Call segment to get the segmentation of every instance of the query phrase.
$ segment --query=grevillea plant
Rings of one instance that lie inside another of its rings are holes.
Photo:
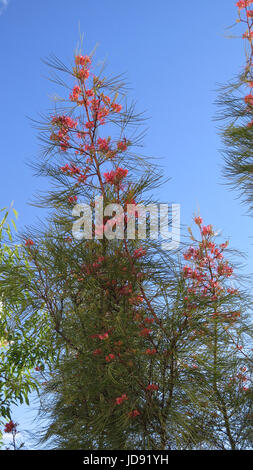
[[[253,2],[250,0],[236,2],[238,10],[237,28],[241,28],[240,39],[244,42],[246,58],[246,62],[238,76],[222,89],[219,98],[217,102],[221,108],[220,112],[217,118],[226,121],[222,132],[222,136],[225,147],[224,151],[225,159],[224,173],[229,183],[241,194],[243,202],[247,203],[251,212],[252,209],[253,192],[252,187],[253,168],[252,151],[253,127],[253,24]]]
[[[195,342],[197,338],[197,344],[193,367],[199,371],[200,386],[199,397],[203,402],[205,419],[203,421],[207,436],[212,432],[214,441],[219,442],[221,429],[224,436],[220,443],[221,447],[234,449],[252,445],[252,367],[253,359],[251,346],[252,342],[252,328],[246,319],[247,315],[243,311],[244,300],[240,291],[226,282],[233,276],[233,268],[226,258],[226,251],[228,247],[228,241],[218,244],[212,225],[204,226],[201,217],[195,217],[195,223],[198,227],[200,234],[199,241],[195,238],[190,229],[191,237],[194,243],[183,255],[187,264],[183,268],[183,275],[186,281],[188,294],[185,298],[186,304],[186,317],[195,328],[190,339]],[[250,301],[248,307],[250,312]]]
[[[11,450],[9,449],[15,450],[19,450],[24,449],[24,442],[19,442],[18,435],[19,433],[17,427],[19,425],[11,420],[10,421],[6,423],[4,429],[4,433],[11,436],[11,439],[9,443],[8,441],[8,445],[11,447],[5,447],[5,450]]]
[[[202,240],[197,241],[191,232],[193,246],[185,251],[183,263],[178,261],[178,254],[161,251],[158,240],[152,240],[147,222],[147,237],[143,240],[127,238],[127,230],[130,219],[137,223],[139,219],[135,206],[139,203],[149,203],[152,199],[152,192],[161,182],[160,171],[139,153],[142,135],[137,131],[143,120],[125,100],[126,88],[117,77],[107,78],[96,71],[92,56],[77,52],[70,70],[54,57],[48,64],[71,79],[71,86],[58,80],[65,88],[65,96],[40,126],[44,150],[41,160],[35,162],[37,173],[52,179],[52,189],[37,201],[37,205],[48,208],[48,224],[40,229],[32,229],[23,236],[23,247],[29,260],[30,276],[18,261],[13,272],[4,267],[6,298],[13,283],[31,293],[23,310],[31,321],[35,310],[46,316],[50,331],[50,340],[59,357],[49,371],[39,363],[35,373],[40,373],[43,390],[42,409],[50,421],[44,440],[51,440],[53,447],[68,449],[149,449],[232,448],[246,446],[250,440],[247,422],[250,415],[250,390],[242,390],[239,374],[246,378],[244,387],[249,388],[248,366],[251,354],[244,345],[249,329],[244,314],[244,298],[230,283],[233,273],[231,266],[222,256],[228,244],[215,245],[215,235],[211,226],[203,226],[200,218],[195,219]],[[73,220],[72,209],[78,203],[85,203],[96,211],[98,197],[103,197],[104,205],[119,204],[124,212],[113,210],[91,226],[92,238],[80,240],[74,237],[72,231]],[[243,423],[239,433],[235,416]],[[123,222],[123,233],[118,230],[118,221]],[[125,210],[127,204],[131,204],[132,214]]]

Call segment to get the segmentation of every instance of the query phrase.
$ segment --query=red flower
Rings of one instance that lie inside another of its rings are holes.
[[[243,35],[243,37],[242,35],[243,39],[248,39],[253,38],[253,31],[250,31],[249,33],[248,29]]]
[[[129,413],[129,417],[135,417],[141,414],[140,413],[137,409],[135,409],[130,412]]]
[[[79,70],[79,71],[77,75],[79,79],[83,82],[84,80],[88,79],[90,73],[89,70],[84,68],[84,69]]]
[[[107,331],[106,333],[102,334],[99,334],[98,337],[101,341],[102,340],[108,339],[109,335]]]
[[[79,65],[84,66],[90,63],[91,63],[91,61],[90,57],[86,55],[87,56],[78,55],[75,57],[75,61],[76,65]]]
[[[85,175],[80,175],[78,178],[78,182],[80,183],[84,183],[87,179],[87,176]]]
[[[102,351],[101,349],[97,349],[93,351],[93,354],[94,356],[99,355],[103,352]]]
[[[92,121],[90,121],[86,123],[85,126],[87,129],[92,129],[94,126],[94,122]]]
[[[144,336],[148,336],[151,331],[150,329],[146,328],[145,328],[141,330],[140,335],[141,336],[146,337]]]
[[[70,167],[67,163],[65,166],[61,167],[60,166],[60,170],[64,173],[68,172],[69,170],[70,172]]]
[[[111,353],[107,356],[105,357],[107,358],[105,358],[107,362],[109,362],[113,360],[114,358],[115,360],[115,355]]]
[[[77,101],[81,92],[81,88],[77,85],[75,86],[74,87],[72,93],[69,97],[71,101]]]
[[[252,94],[248,94],[250,95],[245,96],[244,100],[246,104],[253,105],[253,96]]]
[[[146,250],[141,247],[141,248],[135,250],[133,254],[134,258],[136,258],[137,259],[146,255]]]
[[[101,152],[105,152],[105,153],[109,151],[109,139],[110,138],[106,139],[99,138],[97,141],[98,147]]]
[[[54,116],[51,121],[53,125],[55,125],[61,128],[67,129],[69,128],[74,129],[76,128],[78,123],[68,116],[64,115],[60,115],[62,116]]]
[[[129,303],[132,304],[138,305],[138,304],[143,302],[144,300],[143,296],[138,295],[133,297],[132,296],[129,300]]]
[[[118,397],[117,397],[115,401],[117,405],[123,404],[122,403],[126,400],[128,400],[128,398],[126,394],[122,394],[122,396]]]
[[[194,220],[197,225],[201,225],[203,223],[203,219],[199,216],[200,217],[195,217],[195,219]]]
[[[147,323],[153,323],[154,322],[154,318],[150,318],[146,317],[145,319],[144,317],[144,322]]]
[[[4,432],[6,433],[10,433],[14,430],[15,431],[17,426],[16,422],[15,424],[12,420],[7,423],[6,424],[4,428]]]
[[[29,239],[27,239],[25,243],[25,246],[30,246],[34,245],[34,244],[33,240]]]
[[[118,151],[119,150],[123,152],[127,150],[127,143],[125,138],[123,141],[119,141],[117,144]]]
[[[94,93],[93,89],[88,89],[84,92],[86,92],[86,96],[91,97],[95,96],[94,95]]]
[[[72,204],[76,202],[77,200],[77,196],[71,196],[68,198],[68,202]]]
[[[157,353],[157,350],[156,349],[152,349],[148,348],[145,352],[145,354],[149,355],[153,355]]]
[[[113,170],[109,172],[105,173],[104,174],[104,178],[105,176],[106,183],[111,184],[117,185],[118,184],[127,176],[128,172],[128,170],[124,169],[118,167],[115,171]]]
[[[112,110],[117,113],[118,113],[122,110],[122,106],[118,104],[114,103],[112,103],[111,106]]]
[[[149,384],[146,388],[147,391],[155,391],[159,389],[157,388],[159,388],[157,384]]]
[[[241,9],[245,8],[253,3],[253,0],[239,0],[236,4],[236,6],[240,9]]]
[[[205,235],[211,235],[213,231],[212,225],[207,225],[209,226],[203,226],[202,229],[202,234]]]

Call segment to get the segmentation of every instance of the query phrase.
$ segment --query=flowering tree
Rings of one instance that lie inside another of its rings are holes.
[[[209,448],[224,449],[246,448],[252,445],[252,353],[247,345],[252,337],[252,332],[244,312],[245,294],[232,287],[230,281],[233,276],[233,269],[224,256],[228,243],[217,244],[212,226],[203,226],[201,218],[197,216],[195,220],[201,236],[199,241],[191,234],[193,244],[185,252],[183,257],[187,263],[178,267],[174,274],[174,279],[162,287],[154,306],[157,315],[163,320],[161,326],[146,315],[146,308],[138,311],[138,320],[146,328],[142,330],[143,343],[137,342],[135,330],[126,325],[126,333],[117,343],[112,343],[109,335],[100,335],[95,338],[99,347],[92,351],[95,360],[87,355],[84,361],[79,353],[65,357],[46,383],[42,380],[45,388],[43,409],[51,418],[51,424],[45,437],[52,438],[57,448],[72,448],[183,449]],[[124,350],[126,336],[133,349]],[[114,387],[117,395],[115,401],[111,399]],[[130,399],[133,404],[129,407]]]
[[[187,305],[186,316],[191,322],[196,323],[196,328],[192,335],[192,340],[197,342],[194,357],[194,367],[199,371],[200,379],[199,399],[203,402],[206,432],[206,438],[211,438],[217,447],[234,449],[252,445],[252,368],[253,358],[250,346],[252,339],[252,327],[248,326],[243,309],[244,302],[242,293],[227,284],[233,273],[233,268],[225,258],[224,253],[228,246],[228,242],[216,244],[214,229],[211,225],[203,226],[201,217],[196,217],[195,222],[199,228],[201,238],[198,242],[191,233],[195,246],[190,247],[184,255],[184,259],[191,265],[184,266],[183,273],[187,283],[188,294],[186,298]],[[221,433],[225,436],[221,440]]]
[[[228,244],[215,245],[213,227],[204,225],[199,217],[195,221],[200,230],[201,240],[197,241],[191,232],[193,246],[184,253],[187,264],[178,263],[176,255],[160,250],[159,241],[151,236],[152,220],[147,221],[147,237],[142,240],[127,236],[129,225],[144,229],[138,210],[138,203],[150,203],[152,190],[161,182],[161,175],[155,166],[139,154],[142,134],[138,132],[142,117],[124,100],[125,86],[117,77],[107,78],[95,71],[92,56],[76,52],[73,67],[69,69],[54,57],[48,64],[72,79],[70,85],[58,78],[58,83],[70,89],[67,95],[40,126],[44,149],[42,160],[35,163],[38,174],[51,178],[53,188],[36,203],[50,210],[47,226],[23,234],[23,250],[29,261],[29,272],[21,260],[16,260],[14,275],[7,265],[3,267],[5,300],[11,296],[13,283],[19,286],[20,292],[30,292],[21,310],[32,323],[39,311],[42,329],[46,325],[57,360],[49,371],[40,363],[36,368],[41,374],[45,398],[42,409],[50,414],[51,422],[44,439],[51,439],[56,448],[73,449],[130,449],[241,448],[250,442],[247,421],[251,412],[249,396],[251,392],[240,387],[249,388],[248,364],[251,358],[243,343],[250,331],[244,315],[244,297],[228,283],[233,273],[231,265],[222,258]],[[83,221],[90,220],[89,237],[82,239],[80,230],[72,230],[73,214],[80,216],[80,202],[85,202]],[[104,205],[113,204],[101,216],[98,208],[102,197]],[[95,218],[88,209],[95,209]]]

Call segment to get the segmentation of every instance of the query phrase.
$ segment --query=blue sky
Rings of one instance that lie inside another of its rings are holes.
[[[45,78],[49,71],[41,60],[53,53],[67,63],[71,60],[79,38],[79,26],[84,35],[85,54],[90,52],[97,43],[96,60],[108,60],[108,72],[117,73],[125,72],[132,88],[130,94],[135,99],[139,110],[147,110],[149,130],[146,139],[145,154],[160,156],[165,172],[172,179],[160,190],[160,200],[181,203],[182,224],[190,225],[192,215],[199,210],[206,222],[212,224],[230,238],[232,246],[244,251],[249,257],[247,272],[252,271],[252,219],[245,215],[247,209],[241,205],[234,192],[228,190],[221,175],[222,166],[221,143],[216,123],[212,120],[217,110],[214,104],[218,83],[224,83],[240,71],[245,61],[242,39],[227,39],[230,34],[240,34],[240,26],[231,31],[225,29],[234,23],[237,15],[234,0],[182,0],[178,2],[171,0],[98,0],[94,2],[87,0],[1,0],[0,5],[0,56],[1,70],[0,79],[1,101],[0,113],[1,129],[1,168],[0,207],[7,205],[13,200],[19,215],[19,227],[36,223],[36,216],[43,217],[45,213],[27,204],[33,194],[47,183],[34,177],[31,168],[25,163],[30,159],[35,159],[39,149],[36,133],[27,117],[37,118],[40,113],[45,113],[50,106],[49,96],[60,91]],[[28,422],[23,409],[16,412],[18,421]]]

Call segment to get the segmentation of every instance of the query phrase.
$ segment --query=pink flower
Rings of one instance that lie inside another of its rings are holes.
[[[107,332],[103,334],[99,334],[98,337],[100,340],[104,340],[109,338],[109,336],[108,332]]]
[[[136,258],[137,259],[146,255],[146,250],[141,247],[137,249],[136,249],[133,254],[134,258]]]
[[[125,138],[123,141],[119,141],[117,144],[118,151],[119,150],[123,152],[127,150],[127,143]]]
[[[85,126],[87,129],[92,129],[94,126],[94,121],[90,121],[86,123]]]
[[[127,176],[128,172],[128,170],[124,169],[118,167],[115,171],[113,170],[104,174],[105,179],[106,183],[110,184],[117,185]]]
[[[109,151],[109,139],[106,139],[98,138],[97,142],[98,146],[98,147],[100,151],[105,153]]]
[[[144,322],[150,324],[152,324],[154,322],[154,318],[150,318],[146,317],[145,319],[144,317]]]
[[[111,106],[112,110],[117,113],[118,113],[122,110],[122,106],[118,104],[114,103],[112,103]]]
[[[115,359],[115,355],[111,353],[107,356],[105,357],[107,358],[105,358],[107,362],[109,362]]]
[[[244,100],[246,104],[251,105],[252,107],[253,103],[253,96],[252,94],[248,94],[250,95],[245,96]]]
[[[101,349],[97,349],[93,351],[93,354],[94,356],[102,354],[102,350]]]
[[[118,397],[117,397],[115,401],[117,405],[119,405],[123,403],[124,401],[128,400],[128,398],[126,394],[122,394],[122,396]]]
[[[147,391],[155,391],[159,389],[157,388],[159,388],[157,384],[149,384],[146,388]]]
[[[157,353],[157,350],[153,348],[153,349],[148,348],[147,350],[146,348],[145,354],[149,355],[153,355]]]
[[[240,9],[246,8],[246,7],[251,5],[253,2],[253,0],[239,0],[236,4],[236,6]]]
[[[94,95],[94,91],[91,89],[86,89],[85,94],[86,92],[86,96],[91,97],[95,96]]]
[[[149,335],[152,330],[147,328],[143,328],[140,333],[140,336],[144,337]]]
[[[203,226],[202,229],[202,233],[204,236],[209,235],[211,235],[213,233],[213,229],[212,225],[207,225],[209,226]]]
[[[72,93],[69,97],[71,101],[78,101],[80,93],[81,93],[81,88],[77,85],[75,86],[74,87]]]
[[[183,269],[183,273],[185,277],[188,277],[192,275],[192,268],[191,268],[188,266],[184,266]]]
[[[25,243],[25,246],[28,246],[26,247],[30,246],[34,245],[34,244],[33,240],[29,239],[27,239]]]
[[[84,66],[91,63],[91,58],[88,56],[77,55],[75,58],[75,62],[77,66],[78,65]]]
[[[242,35],[243,39],[248,39],[253,38],[253,31],[250,31],[249,33],[248,29],[243,35],[243,37]]]
[[[200,226],[203,222],[203,219],[199,216],[197,217],[195,217],[194,220],[196,224]]]
[[[74,204],[77,200],[77,196],[71,196],[68,198],[68,202],[72,204]]]
[[[135,417],[141,414],[140,413],[137,409],[135,409],[130,412],[129,413],[129,417]]]

